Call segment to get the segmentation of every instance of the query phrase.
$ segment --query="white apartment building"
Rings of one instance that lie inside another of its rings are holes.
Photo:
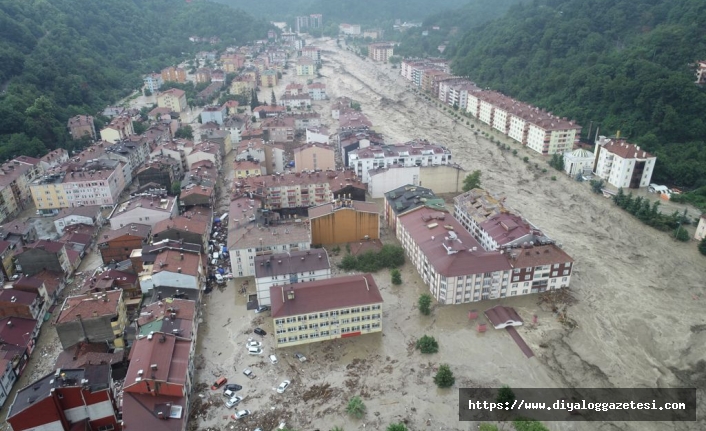
[[[416,140],[404,144],[371,146],[354,150],[348,153],[349,165],[361,179],[363,183],[368,183],[370,179],[369,171],[382,167],[405,166],[437,166],[451,163],[451,152],[446,147],[426,141]]]
[[[178,210],[175,197],[137,196],[129,200],[116,205],[109,217],[111,229],[116,230],[133,223],[148,225],[153,228],[160,221],[178,216]]]
[[[594,169],[595,174],[617,188],[638,188],[647,187],[650,183],[657,157],[643,150],[638,146],[628,143],[623,140],[615,140],[600,136],[595,148]]]
[[[326,85],[323,83],[316,83],[312,83],[307,86],[307,90],[312,101],[313,100],[327,100]]]
[[[267,255],[260,255],[255,257],[255,279],[257,291],[258,304],[270,306],[270,287],[305,282],[321,280],[331,278],[331,273],[329,257],[325,249],[312,249]]]

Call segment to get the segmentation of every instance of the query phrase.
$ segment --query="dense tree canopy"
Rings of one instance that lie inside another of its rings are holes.
[[[687,187],[706,184],[706,117],[706,90],[694,84],[694,62],[706,59],[706,2],[694,0],[536,0],[513,6],[503,18],[469,30],[448,53],[454,60],[454,73],[469,76],[481,86],[496,89],[516,98],[547,109],[556,114],[575,119],[584,126],[584,137],[592,121],[592,132],[599,126],[602,134],[613,135],[619,130],[620,134],[659,156],[653,180]]]
[[[42,155],[49,149],[73,146],[65,127],[69,117],[79,114],[96,114],[103,108],[141,86],[143,73],[157,72],[183,58],[186,52],[216,48],[220,46],[190,44],[188,36],[218,36],[222,41],[221,46],[265,37],[269,27],[264,20],[254,19],[243,12],[209,2],[175,2],[167,0],[113,0],[106,2],[83,0],[42,0],[30,1],[0,0],[0,160],[21,154]]]

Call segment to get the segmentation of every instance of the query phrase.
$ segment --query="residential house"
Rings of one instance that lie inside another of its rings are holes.
[[[273,69],[266,69],[260,73],[260,86],[264,88],[271,88],[277,86],[278,80],[278,74],[277,70]]]
[[[96,225],[100,226],[103,222],[102,212],[100,206],[94,205],[90,206],[71,207],[63,209],[55,216],[53,220],[56,231],[60,235],[64,235],[64,228],[75,224]]]
[[[132,348],[130,365],[125,378],[122,405],[122,422],[125,429],[143,429],[173,431],[186,431],[191,406],[189,402],[194,374],[194,363],[191,352],[194,341],[169,333],[155,332],[135,341]]]
[[[65,286],[64,275],[59,272],[44,270],[32,276],[28,276],[22,275],[13,283],[12,288],[18,290],[34,293],[41,296],[48,305],[52,305]]]
[[[142,186],[151,183],[159,185],[162,188],[171,192],[175,184],[179,184],[182,176],[182,166],[181,162],[167,156],[158,156],[152,158],[149,163],[140,169],[136,174],[138,184]]]
[[[43,318],[46,311],[46,307],[47,303],[42,296],[36,293],[12,289],[2,289],[0,292],[0,318],[9,318],[20,317],[37,321]]]
[[[294,120],[294,126],[295,130],[305,130],[310,127],[316,127],[320,126],[320,114],[313,112],[306,113],[299,113],[289,114],[288,117],[291,116]]]
[[[334,170],[336,167],[335,156],[335,152],[331,146],[319,143],[311,143],[294,149],[294,159],[296,172],[303,172],[321,170]]]
[[[47,429],[62,431],[72,431],[77,429],[106,430],[122,430],[118,406],[115,398],[110,364],[88,365],[82,369],[59,369],[51,372],[18,391],[8,413],[7,421],[15,431],[25,431]]]
[[[163,197],[155,196],[138,196],[121,203],[114,208],[109,217],[111,229],[116,230],[133,223],[145,224],[152,227],[160,221],[176,216],[178,211],[176,203],[176,198],[167,196]]]
[[[308,250],[296,251],[284,253],[255,256],[255,280],[257,291],[258,306],[271,306],[270,287],[305,282],[327,279],[331,278],[331,267],[328,255],[325,249],[312,249]]]
[[[306,127],[306,137],[305,139],[307,144],[314,143],[326,144],[327,146],[330,142],[329,135],[329,131],[324,127]]]
[[[204,124],[211,122],[218,124],[219,126],[223,125],[225,119],[227,115],[227,108],[225,105],[221,106],[216,106],[210,105],[204,107],[201,116],[201,123]]]
[[[173,112],[180,113],[186,110],[187,106],[186,95],[184,91],[179,89],[173,88],[160,93],[157,97],[157,103],[158,107],[164,107],[168,108]]]
[[[149,112],[147,116],[149,121],[171,120],[171,108],[165,107],[156,107]]]
[[[463,188],[463,182],[466,176],[466,170],[455,164],[435,166],[404,166],[394,165],[390,167],[380,167],[369,171],[370,179],[367,184],[368,192],[373,199],[382,198],[389,191],[408,185],[425,187],[439,193],[460,193]]]
[[[79,140],[85,136],[87,136],[93,140],[97,139],[97,136],[93,117],[85,115],[78,115],[68,119],[68,128],[72,139]]]
[[[133,270],[142,277],[150,278],[151,274],[151,268],[155,263],[159,254],[165,251],[170,250],[177,251],[181,253],[187,253],[200,254],[203,250],[203,246],[199,244],[193,244],[180,241],[174,241],[166,239],[148,245],[144,245],[141,249],[137,249],[133,250],[130,256]],[[143,293],[148,293],[149,288],[143,288]]]
[[[207,141],[194,145],[191,152],[186,155],[187,164],[190,168],[194,163],[204,161],[210,161],[220,170],[222,158],[222,153],[220,145]]]
[[[286,112],[286,108],[283,106],[262,105],[257,107],[253,110],[253,114],[259,118],[265,118],[276,117],[280,116]]]
[[[112,143],[116,143],[118,141],[126,139],[135,133],[134,130],[132,120],[129,116],[119,116],[112,119],[110,123],[100,131],[101,140]]]
[[[316,82],[311,84],[307,85],[307,90],[311,99],[314,100],[324,100],[328,99],[326,91],[326,85],[323,83]]]
[[[80,261],[80,257],[72,250],[68,250],[64,243],[47,240],[40,240],[24,246],[16,252],[16,267],[17,271],[21,272],[26,276],[32,276],[44,270],[48,270],[63,274],[64,278],[70,276],[76,268],[74,265],[77,259]]]
[[[155,225],[152,231],[152,236],[154,243],[167,239],[175,241],[182,241],[195,244],[200,244],[206,249],[210,235],[213,216],[211,208],[197,208],[174,218],[162,220]]]
[[[211,70],[206,68],[199,68],[194,75],[195,82],[196,84],[203,83],[210,83],[211,81]]]
[[[145,90],[151,93],[156,93],[160,89],[164,82],[161,74],[153,73],[145,76],[143,79]]]
[[[108,343],[118,348],[125,347],[124,338],[124,333],[128,323],[125,303],[122,290],[112,290],[97,294],[71,296],[66,298],[57,314],[54,324],[63,348],[67,349],[81,342],[102,343]]]
[[[92,295],[102,295],[104,292],[122,290],[126,309],[129,315],[133,315],[142,301],[142,293],[138,277],[132,270],[128,271],[124,271],[115,269],[109,269],[87,279],[83,285],[81,291],[82,294]]]
[[[634,144],[630,144],[623,140],[613,140],[601,135],[596,143],[593,170],[598,177],[603,179],[611,185],[617,188],[638,188],[647,187],[650,183],[657,157],[647,152]]]
[[[284,95],[277,101],[278,105],[290,109],[288,110],[297,109],[305,109],[311,107],[311,98],[308,93],[304,93],[299,95]]]
[[[108,264],[114,262],[120,262],[129,259],[133,249],[141,249],[144,245],[149,243],[151,236],[151,226],[145,224],[129,223],[123,227],[116,229],[107,231],[97,242],[97,247],[101,255],[104,264]]]
[[[233,164],[233,168],[235,172],[235,178],[238,179],[249,178],[247,177],[253,176],[257,177],[263,174],[260,163],[258,162],[246,160],[244,161],[238,160]]]
[[[394,54],[394,44],[390,43],[374,43],[368,45],[368,57],[375,61],[383,62],[387,62]]]
[[[445,205],[443,199],[437,197],[433,190],[415,185],[409,184],[392,190],[385,193],[383,217],[389,227],[395,230],[399,217],[418,208],[425,206],[436,209],[440,211],[445,211]]]
[[[19,156],[0,165],[0,222],[5,221],[13,217],[20,211],[24,209],[29,205],[31,196],[30,184],[42,175],[41,160],[26,156]]]
[[[310,58],[306,57],[300,57],[296,63],[296,76],[314,76],[316,73],[316,65],[314,61]]]
[[[321,49],[317,47],[313,46],[304,46],[299,52],[299,56],[307,57],[313,60],[317,64],[321,62]]]
[[[223,85],[223,82],[213,82],[208,86],[196,95],[196,101],[201,104],[215,103],[218,96]]]
[[[352,111],[351,104],[352,106],[352,99],[345,97],[339,97],[332,102],[331,109],[331,117],[338,120],[340,118],[340,114],[350,111]]]
[[[171,66],[163,69],[162,68],[161,75],[163,82],[171,82],[186,83],[186,70],[180,67],[175,67]]]
[[[58,167],[69,161],[69,156],[67,151],[61,147],[57,149],[53,150],[46,154],[40,159],[40,163],[39,168],[40,172],[49,170],[52,168]],[[95,131],[94,132],[94,136],[96,136]]]
[[[242,211],[247,210],[247,200],[243,199],[242,202],[235,200],[231,202],[231,210],[228,215],[232,220],[228,227],[228,250],[233,274],[238,277],[255,276],[254,260],[256,256],[272,253],[303,250],[309,250],[311,242],[309,229],[302,223],[293,223],[273,225],[269,226],[268,230],[261,230],[247,220],[247,214]],[[245,206],[237,207],[237,203],[245,204]]]
[[[348,153],[349,164],[361,178],[364,183],[368,183],[370,179],[370,171],[381,167],[404,166],[437,166],[451,163],[451,151],[441,145],[422,140],[415,140],[403,144],[374,146],[354,150]]]
[[[155,261],[151,265],[143,264],[143,271],[139,274],[141,287],[144,293],[154,289],[167,288],[186,289],[197,298],[200,298],[202,287],[205,281],[205,275],[204,262],[200,253],[184,252],[179,250],[165,249],[157,254]]]
[[[563,154],[564,170],[568,175],[574,178],[578,175],[587,176],[591,175],[593,169],[594,157],[593,153],[584,149],[577,149],[573,151],[568,151]]]
[[[179,204],[185,208],[201,207],[210,208],[214,206],[215,202],[215,191],[213,187],[205,186],[198,186],[195,184],[191,184],[182,189],[179,199]]]
[[[309,208],[308,213],[311,230],[311,239],[313,244],[320,245],[338,244],[370,240],[376,240],[380,238],[380,215],[376,204],[372,202],[363,202],[344,199],[339,199],[330,203]]]
[[[322,341],[353,337],[382,331],[382,310],[383,300],[372,274],[356,275],[271,287],[270,291],[272,315],[275,331],[276,348],[287,347]]]
[[[694,237],[695,240],[700,241],[706,238],[706,214],[702,214],[699,220]]]
[[[35,242],[38,238],[37,230],[36,229],[29,219],[22,220],[20,219],[16,219],[1,226],[0,227],[0,240],[8,241],[15,246],[15,248]]]
[[[696,76],[696,84],[701,85],[703,85],[706,81],[706,61],[698,61],[697,63]]]
[[[261,127],[270,141],[279,142],[292,142],[294,139],[294,117],[278,117],[276,118],[269,118],[261,122]]]

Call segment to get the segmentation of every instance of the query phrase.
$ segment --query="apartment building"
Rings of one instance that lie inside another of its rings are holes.
[[[313,249],[266,255],[255,256],[255,279],[257,290],[258,305],[271,306],[270,287],[298,283],[322,280],[331,278],[331,267],[328,254],[325,249]]]
[[[152,158],[149,163],[136,172],[136,178],[140,186],[144,186],[150,184],[154,184],[168,191],[172,190],[173,185],[181,180],[183,172],[181,162],[166,156],[158,156]]]
[[[313,29],[319,29],[323,28],[323,15],[321,14],[311,14],[309,17],[309,27]]]
[[[170,247],[157,252],[153,263],[144,262],[142,271],[138,274],[141,288],[144,294],[153,289],[161,290],[169,288],[187,290],[193,299],[200,300],[206,277],[204,265],[205,261],[200,253],[174,249]],[[169,240],[164,240],[159,243],[169,243]],[[133,250],[133,255],[137,250]]]
[[[107,231],[102,237],[97,240],[97,248],[101,255],[104,264],[108,264],[112,262],[121,262],[129,259],[131,254],[132,250],[141,248],[148,243],[151,236],[151,227],[143,224],[132,223],[118,229]]]
[[[323,83],[315,82],[307,86],[307,91],[309,95],[312,100],[325,100],[328,98],[326,92],[326,85]]]
[[[201,123],[204,124],[211,122],[213,122],[219,125],[223,125],[224,121],[227,116],[227,109],[225,105],[219,106],[215,106],[211,105],[203,108],[201,115]]]
[[[63,209],[53,218],[53,223],[56,231],[59,235],[63,235],[66,228],[73,225],[82,224],[89,226],[101,226],[103,222],[103,219],[100,206],[96,205],[84,206],[71,207]]]
[[[322,144],[329,145],[329,131],[324,127],[306,127],[306,134],[305,141],[307,144],[316,143]]]
[[[63,348],[67,349],[81,342],[106,343],[117,348],[125,347],[124,335],[128,322],[126,307],[123,297],[123,291],[121,289],[95,294],[73,296],[66,298],[53,322]]]
[[[68,129],[73,140],[78,140],[86,136],[93,140],[97,139],[97,136],[94,123],[94,119],[92,116],[82,115],[78,115],[68,119]]]
[[[452,78],[440,81],[439,82],[439,92],[438,99],[449,106],[456,107],[462,111],[466,111],[468,102],[468,95],[481,90],[474,83],[462,78]]]
[[[394,44],[390,43],[374,43],[368,45],[368,57],[374,61],[383,62],[387,62],[394,54]]]
[[[454,164],[434,166],[404,166],[394,165],[390,167],[382,167],[369,171],[370,179],[367,184],[368,192],[373,199],[384,198],[387,192],[407,185],[422,186],[434,190],[439,193],[459,193],[463,188],[463,182],[466,176],[466,171],[458,165]]]
[[[30,188],[31,183],[41,176],[42,172],[42,168],[39,160],[25,156],[21,156],[4,163],[0,167],[0,223],[14,217],[20,211],[27,207],[32,196]]]
[[[233,219],[229,225],[228,240],[228,248],[233,274],[237,277],[255,276],[255,257],[261,255],[306,250],[310,248],[311,240],[309,228],[303,223],[291,223],[257,227],[252,223],[248,223],[247,219]],[[235,208],[231,203],[231,208],[238,212],[230,211],[229,214],[242,214],[239,208]]]
[[[358,36],[361,34],[361,26],[358,24],[353,24],[341,23],[343,24],[339,24],[339,32],[345,35]]]
[[[165,107],[171,109],[172,112],[180,113],[186,110],[188,105],[187,106],[186,96],[184,91],[179,89],[170,89],[160,93],[157,97],[157,103],[158,107]]]
[[[370,171],[381,167],[404,166],[435,166],[451,163],[451,152],[444,146],[423,140],[415,140],[403,144],[372,146],[355,150],[348,153],[349,165],[366,184],[370,181]]]
[[[355,174],[349,170],[343,171],[332,171],[270,175],[246,178],[237,182],[236,187],[236,192],[243,193],[251,193],[262,200],[266,208],[274,210],[289,208],[304,208],[329,202],[340,196],[351,196],[353,200],[365,201],[365,186]]]
[[[301,57],[297,60],[296,67],[296,76],[314,76],[316,73],[316,65],[314,61],[310,58],[306,57]]]
[[[321,170],[332,170],[336,169],[335,154],[333,147],[319,143],[310,143],[294,149],[294,159],[296,172],[301,172]]]
[[[215,165],[217,169],[220,169],[222,160],[222,153],[220,145],[209,141],[205,141],[195,145],[192,149],[186,156],[186,162],[190,169],[196,162],[209,161]]]
[[[157,242],[167,239],[174,241],[182,241],[194,244],[198,244],[206,249],[211,232],[213,217],[211,208],[197,208],[170,219],[166,219],[157,223],[152,230],[152,241]]]
[[[285,107],[290,109],[288,110],[297,109],[305,109],[311,106],[311,102],[312,98],[307,92],[302,94],[294,95],[284,95],[277,101],[278,105]]]
[[[144,86],[145,90],[154,93],[160,89],[164,82],[161,74],[152,73],[147,75],[143,78]]]
[[[398,218],[403,215],[420,207],[424,206],[446,212],[445,207],[444,200],[436,196],[433,190],[415,185],[409,184],[389,191],[385,193],[383,216],[387,225],[395,231]]]
[[[27,276],[31,276],[46,270],[54,271],[68,277],[75,269],[74,263],[80,253],[67,249],[66,245],[62,242],[47,240],[39,240],[33,243],[25,245],[16,252],[16,269]]]
[[[245,57],[241,55],[237,54],[225,54],[221,55],[220,59],[223,69],[227,73],[233,73],[237,71],[244,66],[245,62]]]
[[[176,203],[176,198],[167,196],[163,197],[157,196],[137,196],[115,206],[109,217],[111,229],[116,230],[133,223],[149,225],[151,228],[160,221],[174,217],[178,214],[178,209]]]
[[[101,139],[106,142],[115,143],[119,141],[124,140],[135,134],[131,117],[124,115],[126,116],[120,116],[113,118],[109,124],[103,129],[100,132]]]
[[[277,86],[278,80],[278,70],[271,68],[265,70],[261,72],[260,77],[260,87],[271,88]]]
[[[161,75],[163,82],[171,82],[186,83],[186,70],[182,68],[170,66],[161,70]]]
[[[261,127],[269,141],[277,142],[292,142],[294,139],[295,121],[293,117],[277,117],[275,118],[268,118],[261,123]],[[299,96],[291,96],[295,98]],[[279,102],[283,102],[281,98]]]
[[[286,347],[382,332],[382,311],[383,300],[372,274],[360,274],[323,280],[270,287],[272,317],[275,330],[276,348]]]
[[[320,48],[313,46],[304,46],[299,52],[300,56],[311,58],[314,62],[319,63],[321,62],[321,52]]]
[[[656,156],[646,152],[638,146],[628,143],[624,140],[612,139],[600,136],[596,143],[593,170],[595,174],[616,188],[638,188],[647,187],[650,183],[656,162]]]

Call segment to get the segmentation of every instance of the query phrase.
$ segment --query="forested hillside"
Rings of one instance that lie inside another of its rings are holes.
[[[210,45],[193,45],[187,40],[190,35],[219,36],[224,44],[243,43],[249,40],[266,37],[268,26],[264,20],[256,20],[241,11],[209,2],[191,2],[164,0],[113,0],[102,2],[90,0],[0,0],[0,159],[18,155],[40,155],[51,149],[70,145],[65,123],[72,115],[98,112],[106,105],[140,87],[143,73],[156,72],[184,57],[183,51],[209,49]]]
[[[691,187],[706,184],[706,91],[694,84],[694,62],[706,59],[706,2],[698,0],[536,0],[532,3],[513,6],[505,17],[468,31],[450,52],[456,73],[469,76],[480,85],[496,89],[516,98],[548,109],[556,114],[576,119],[584,126],[584,135],[593,120],[593,131],[600,127],[600,134],[613,135],[619,130],[621,135],[657,154],[658,162],[654,177],[655,181]]]
[[[454,9],[468,2],[468,0],[269,0],[258,2],[254,2],[250,0],[212,0],[231,6],[247,10],[255,15],[274,20],[291,20],[294,16],[317,13],[323,14],[324,23],[331,22],[345,22],[358,23],[364,25],[379,25],[393,22],[396,18],[409,21],[421,21],[430,15],[440,11]]]
[[[457,39],[470,29],[502,16],[513,5],[522,0],[496,0],[492,2],[485,0],[471,0],[459,8],[445,10],[434,14],[424,19],[421,27],[407,30],[403,33],[399,33],[396,38],[400,43],[395,53],[403,57],[414,56],[439,56],[438,46]],[[423,31],[428,31],[427,36],[423,35]]]

